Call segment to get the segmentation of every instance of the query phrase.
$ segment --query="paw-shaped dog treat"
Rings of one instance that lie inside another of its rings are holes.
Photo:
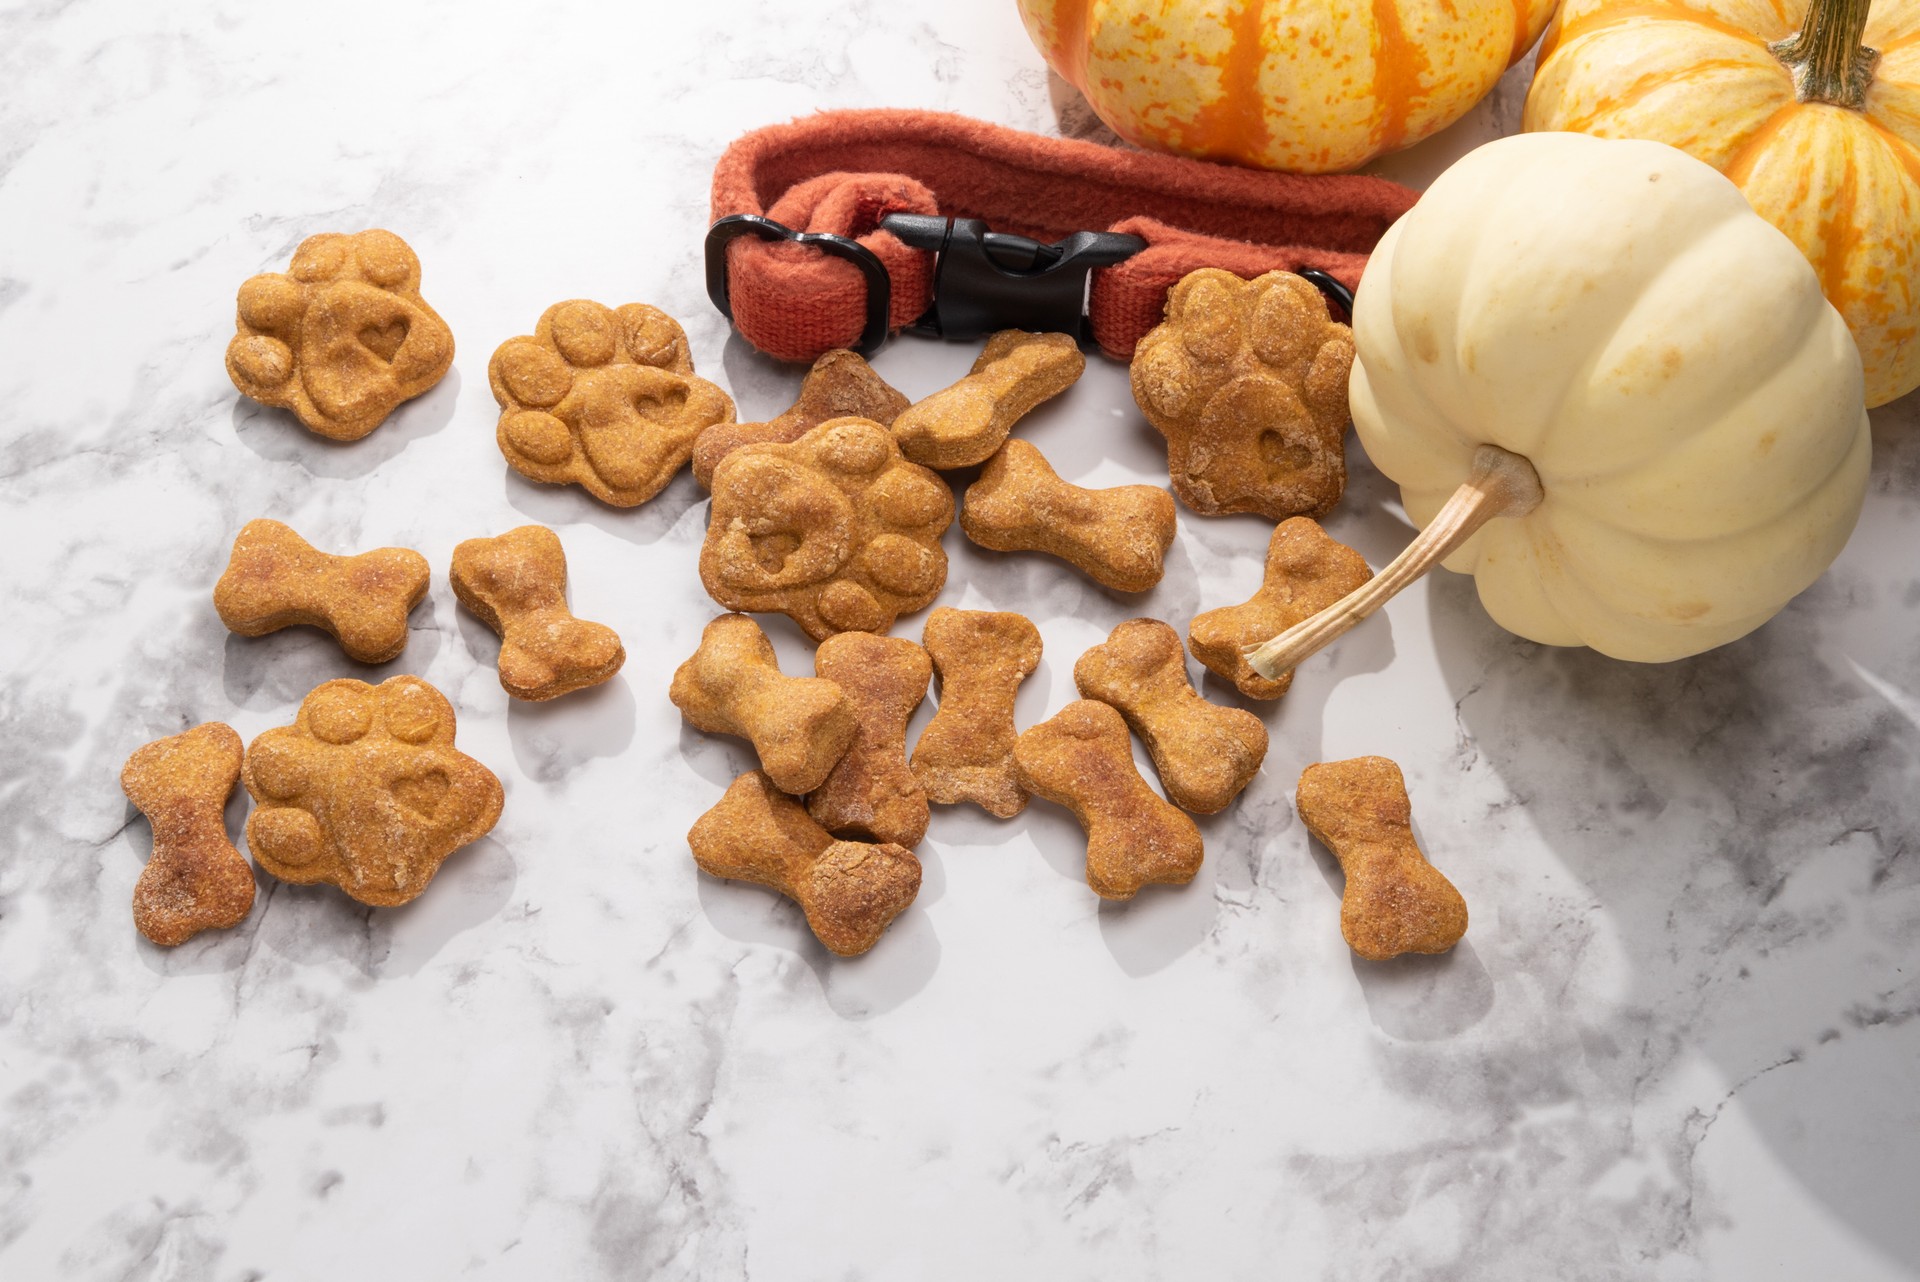
[[[709,526],[699,562],[702,581],[714,599],[730,610],[787,613],[816,641],[844,631],[886,632],[898,616],[928,605],[946,582],[947,560],[939,539],[953,518],[953,495],[938,475],[903,458],[890,430],[865,419],[843,418],[826,422],[791,444],[758,444],[734,450],[715,468]]]
[[[841,633],[821,643],[815,657],[815,673],[841,686],[858,728],[852,743],[825,780],[807,799],[808,814],[835,835],[851,835],[912,848],[924,837],[930,819],[927,795],[909,766],[904,744],[908,723],[927,692],[933,669],[927,652],[911,641],[865,633]]]
[[[834,418],[859,417],[890,427],[909,403],[905,396],[885,382],[859,354],[843,348],[822,354],[804,378],[797,398],[790,408],[768,421],[757,423],[721,423],[703,431],[697,439],[692,456],[692,471],[699,485],[710,489],[712,473],[722,458],[740,446],[761,443],[790,444],[817,426]]]
[[[815,822],[798,803],[775,790],[766,776],[755,770],[737,778],[717,805],[698,820],[687,837],[697,865],[709,875],[763,884],[798,902],[819,941],[837,955],[856,956],[871,949],[891,922],[914,902],[923,872],[916,856],[902,846],[837,840]]]
[[[1039,666],[1043,642],[1033,623],[1018,613],[959,610],[942,606],[928,616],[922,641],[938,675],[939,707],[914,747],[910,765],[930,800],[944,805],[971,801],[999,818],[1010,818],[1023,810],[1029,797],[1019,784],[1012,754],[1015,742],[1014,701],[1020,683]]]
[[[1451,949],[1468,929],[1468,909],[1459,891],[1428,862],[1415,841],[1410,822],[1410,803],[1402,773],[1393,761],[1379,756],[1309,766],[1300,777],[1296,800],[1298,812],[1309,832],[1335,855],[1346,876],[1341,915],[1341,932],[1353,951],[1367,960],[1383,961],[1409,952],[1440,953]]]
[[[430,574],[426,559],[412,550],[388,547],[346,557],[319,552],[286,524],[265,518],[249,522],[236,538],[228,566],[214,588],[213,603],[224,625],[237,634],[254,638],[298,623],[318,627],[336,637],[350,658],[368,664],[385,663],[401,654],[408,638],[408,614],[426,595]]]
[[[740,736],[752,742],[766,776],[783,792],[800,796],[820,786],[853,742],[858,729],[854,710],[838,683],[819,677],[788,677],[781,673],[774,648],[759,626],[745,614],[722,614],[707,625],[697,652],[675,671],[669,697],[690,724],[705,732]]]
[[[695,376],[684,331],[674,319],[652,307],[630,303],[615,310],[588,300],[571,300],[550,306],[539,319],[534,335],[511,338],[496,350],[489,365],[489,381],[502,411],[496,440],[509,465],[531,480],[552,484],[576,483],[604,502],[624,508],[644,503],[660,491],[689,459],[695,439],[708,427],[734,420],[733,401],[713,383]]]
[[[243,779],[257,805],[245,828],[250,847],[261,866],[281,880],[301,884],[329,882],[363,904],[392,907],[418,897],[450,853],[490,832],[502,810],[501,782],[482,764],[454,748],[455,712],[442,694],[416,676],[396,676],[376,687],[349,678],[318,685],[303,701],[294,725],[264,731],[247,749]]]
[[[1329,537],[1312,519],[1301,517],[1282,522],[1271,536],[1262,586],[1251,599],[1241,605],[1215,609],[1198,615],[1189,626],[1189,647],[1202,664],[1252,698],[1275,699],[1285,694],[1292,684],[1292,671],[1271,680],[1254,671],[1242,655],[1245,648],[1262,642],[1326,608],[1367,582],[1373,574],[1359,553]]]
[[[458,600],[503,638],[497,665],[502,686],[512,697],[540,702],[606,681],[621,668],[626,656],[620,638],[609,626],[576,618],[566,604],[566,559],[558,536],[545,526],[521,526],[499,537],[465,540],[454,550],[450,578]]]
[[[129,758],[121,774],[121,785],[129,800],[148,818],[152,832],[152,854],[136,885],[132,903],[135,926],[155,944],[171,948],[204,930],[231,927],[247,918],[256,889],[250,866],[227,836],[223,808],[240,774],[243,757],[242,740],[227,724],[214,722],[144,745]]]
[[[431,389],[449,370],[455,349],[451,330],[420,295],[420,264],[410,247],[398,236],[382,229],[350,235],[329,233],[309,237],[298,247],[287,274],[270,273],[250,277],[238,291],[237,333],[227,349],[226,368],[237,390],[257,402],[291,409],[311,432],[340,441],[357,440],[372,431],[401,403]]]
[[[1165,554],[1176,533],[1175,503],[1165,491],[1150,485],[1129,485],[1093,491],[1063,482],[1034,445],[1012,438],[1000,448],[965,494],[960,519],[964,533],[976,544],[997,551],[1038,551],[1063,559],[1103,585],[1118,591],[1139,592],[1151,589],[1163,576]]]
[[[1194,813],[1209,814],[1223,810],[1257,774],[1268,747],[1268,735],[1261,719],[1242,709],[1217,706],[1202,699],[1189,682],[1180,638],[1173,628],[1157,620],[1141,618],[1120,623],[1105,642],[1086,651],[1074,666],[1074,678],[1081,696],[1114,706],[1146,746],[1170,801]]]
[[[1084,699],[1072,702],[1053,718],[1020,734],[1014,754],[1022,786],[1030,793],[1070,808],[1088,834],[1087,881],[1096,894],[1109,899],[1131,899],[1146,883],[1184,884],[1191,881],[1203,859],[1202,839],[1193,819],[1152,791],[1134,766],[1128,727],[1118,711],[1105,703]]]
[[[1324,516],[1339,501],[1345,484],[1344,439],[1349,418],[1346,387],[1355,349],[1349,329],[1331,320],[1322,296],[1310,283],[1292,274],[1274,271],[1249,282],[1211,267],[1190,273],[1169,292],[1165,321],[1139,341],[1130,370],[1135,399],[1149,421],[1168,440],[1170,475],[1175,491],[1190,508],[1202,514],[1257,512],[1277,521],[1298,515]]]
[[[904,454],[915,463],[942,470],[970,467],[986,461],[1005,442],[1015,423],[1038,405],[1068,389],[1084,371],[1085,359],[1071,335],[1008,330],[993,334],[965,379],[914,404],[896,418],[894,429]]]

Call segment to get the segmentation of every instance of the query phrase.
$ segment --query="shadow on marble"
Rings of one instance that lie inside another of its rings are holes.
[[[1101,940],[1123,972],[1133,978],[1142,978],[1159,972],[1201,944],[1213,930],[1220,911],[1215,889],[1219,858],[1210,851],[1192,882],[1183,886],[1153,885],[1143,887],[1132,901],[1099,901],[1097,915]]]
[[[636,701],[624,673],[618,673],[602,684],[540,703],[508,698],[507,727],[516,762],[525,776],[543,784],[560,781],[594,758],[615,757],[625,751],[634,738],[637,712]]]
[[[260,457],[276,462],[292,462],[314,476],[336,479],[364,477],[405,450],[413,441],[436,434],[448,425],[455,410],[461,386],[461,373],[456,365],[432,390],[399,406],[387,420],[367,436],[352,442],[339,442],[309,431],[290,410],[262,405],[236,393],[230,417],[237,440]]]
[[[225,695],[235,705],[251,709],[295,708],[313,688],[330,679],[347,677],[376,685],[395,675],[425,671],[440,647],[440,634],[435,616],[440,604],[430,599],[412,613],[408,647],[395,659],[381,665],[363,665],[347,657],[335,639],[316,627],[296,625],[254,639],[227,632],[222,652],[222,682]]]
[[[1354,955],[1349,959],[1375,1026],[1401,1041],[1425,1042],[1451,1039],[1473,1028],[1492,1010],[1495,993],[1492,979],[1468,936],[1443,955],[1410,954],[1384,962],[1369,961]]]
[[[702,779],[713,785],[712,802],[717,802],[724,791],[739,775],[758,768],[758,761],[750,742],[735,736],[711,734],[696,729],[682,717],[679,721],[679,758]]]
[[[618,508],[601,502],[578,485],[548,485],[525,478],[501,461],[506,503],[532,522],[560,529],[573,524],[589,524],[636,546],[651,546],[671,534],[694,509],[704,504],[707,495],[684,467],[656,497],[634,508]]]

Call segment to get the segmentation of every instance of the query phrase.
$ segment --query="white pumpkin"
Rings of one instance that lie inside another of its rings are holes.
[[[1357,433],[1371,461],[1396,483],[1428,553],[1476,579],[1480,600],[1501,627],[1544,644],[1588,646],[1619,659],[1666,662],[1730,642],[1764,623],[1825,570],[1849,537],[1863,501],[1871,450],[1859,353],[1804,256],[1711,167],[1663,144],[1552,133],[1509,137],[1475,150],[1441,176],[1375,249],[1357,295],[1350,400]],[[1332,606],[1314,645],[1267,643],[1254,667],[1285,670],[1425,568],[1395,564],[1363,608]]]

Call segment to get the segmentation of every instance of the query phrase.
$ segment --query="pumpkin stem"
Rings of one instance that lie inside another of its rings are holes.
[[[1871,0],[1812,0],[1802,29],[1790,37],[1769,45],[1769,51],[1790,70],[1799,102],[1823,102],[1856,110],[1861,110],[1881,54],[1862,43]]]
[[[1482,445],[1475,451],[1471,473],[1435,517],[1384,570],[1344,598],[1268,641],[1244,648],[1249,665],[1263,676],[1274,680],[1339,637],[1465,543],[1480,528],[1495,517],[1521,517],[1536,508],[1545,496],[1535,468],[1526,458],[1496,446]]]

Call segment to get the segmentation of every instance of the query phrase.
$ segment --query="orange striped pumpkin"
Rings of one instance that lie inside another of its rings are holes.
[[[1568,0],[1546,38],[1523,118],[1527,130],[1564,130],[1669,143],[1720,169],[1739,186],[1755,209],[1793,240],[1815,268],[1827,297],[1847,322],[1862,355],[1868,405],[1880,405],[1920,386],[1920,93],[1920,0],[1844,0]]]
[[[1101,119],[1127,140],[1152,149],[1292,172],[1334,172],[1355,169],[1378,155],[1414,144],[1456,120],[1493,88],[1503,71],[1531,47],[1552,15],[1554,0],[1019,0],[1030,36],[1053,68],[1083,94]]]

